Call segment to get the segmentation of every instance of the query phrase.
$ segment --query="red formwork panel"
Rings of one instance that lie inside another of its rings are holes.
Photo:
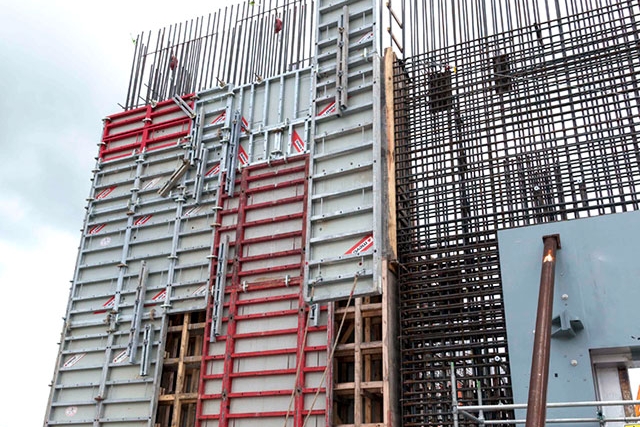
[[[192,121],[172,99],[108,116],[104,120],[103,134],[98,157],[103,161],[113,160],[142,152],[176,145],[180,143],[183,138],[189,135]],[[193,108],[194,103],[191,95],[182,97],[189,106]]]
[[[302,293],[307,196],[308,156],[299,156],[287,160],[245,167],[237,178],[234,198],[220,194],[215,234],[211,286],[214,286],[218,262],[227,262],[227,270],[224,307],[220,335],[209,341],[213,307],[210,300],[207,311],[207,325],[197,408],[197,425],[202,427],[287,426],[302,427],[308,417],[307,426],[326,425],[326,391],[322,379],[325,374],[328,337],[325,307],[318,310],[325,319],[314,326],[308,322],[308,311]],[[227,260],[218,259],[220,243],[229,239]]]

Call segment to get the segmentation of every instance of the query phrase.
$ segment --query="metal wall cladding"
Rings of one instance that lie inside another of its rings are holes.
[[[312,130],[310,186],[311,190],[308,207],[307,260],[305,275],[307,300],[321,301],[345,298],[351,293],[357,296],[381,292],[381,258],[383,241],[381,233],[382,208],[381,187],[382,178],[381,141],[380,54],[377,47],[378,31],[378,10],[373,1],[321,1],[318,8],[317,50],[314,80],[314,98]]]
[[[298,156],[243,168],[236,180],[236,191],[232,196],[222,193],[215,230],[215,269],[218,273],[212,284],[214,296],[208,309],[206,338],[198,405],[198,419],[201,426],[253,426],[258,422],[263,426],[304,425],[303,419],[308,417],[307,425],[324,426],[326,413],[325,373],[328,335],[326,310],[318,310],[318,320],[312,321],[303,299],[302,284],[308,164],[306,156]]]
[[[157,385],[154,381],[161,369],[162,341],[166,327],[164,313],[206,309],[213,234],[210,225],[215,219],[218,192],[217,177],[204,177],[202,151],[193,141],[189,102],[169,101],[114,115],[106,119],[99,157],[95,170],[78,259],[47,416],[47,424],[98,425],[116,423],[120,426],[149,426],[156,407]],[[214,149],[208,155],[211,162],[216,162],[216,153]],[[169,182],[173,183],[163,195],[158,192]]]

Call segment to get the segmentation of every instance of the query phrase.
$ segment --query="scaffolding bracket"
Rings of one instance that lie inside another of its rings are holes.
[[[226,194],[232,198],[235,190],[235,180],[237,168],[241,129],[242,125],[242,120],[240,111],[236,110],[234,114],[231,126],[230,138],[227,149],[227,153],[225,165],[227,170],[226,179]]]
[[[140,363],[140,376],[147,376],[150,367],[151,359],[151,353],[153,346],[153,334],[154,330],[152,326],[149,324],[145,326],[143,338],[142,351],[142,355]]]
[[[229,242],[229,237],[225,235],[224,241],[220,243],[219,247],[216,277],[213,292],[212,324],[210,332],[210,342],[215,342],[218,335],[220,335],[224,302],[224,294],[227,269],[227,254]]]
[[[138,280],[138,285],[136,291],[136,298],[134,303],[132,320],[127,351],[129,358],[129,363],[135,363],[139,338],[141,323],[143,315],[146,290],[146,283],[148,276],[148,270],[146,261],[142,261],[141,265],[141,269]]]
[[[337,43],[336,74],[336,113],[339,117],[342,112],[348,108],[347,100],[348,96],[348,77],[349,39],[349,10],[348,6],[343,6],[342,10],[342,14],[339,21]]]
[[[196,115],[195,111],[179,96],[178,95],[174,95],[172,99],[178,106],[189,118],[193,119],[197,116]]]

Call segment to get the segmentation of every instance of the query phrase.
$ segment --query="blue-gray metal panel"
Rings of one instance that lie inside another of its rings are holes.
[[[383,241],[380,228],[381,220],[381,184],[383,169],[381,159],[381,145],[380,54],[377,50],[377,11],[372,0],[346,0],[342,1],[321,1],[318,8],[317,53],[315,60],[314,107],[311,130],[312,134],[306,251],[308,263],[305,269],[306,296],[307,300],[322,301],[346,298],[352,292],[357,296],[379,293],[381,289],[381,258]],[[348,47],[344,52],[340,44],[347,42]],[[346,92],[346,97],[341,96],[341,90]]]
[[[564,311],[583,322],[584,330],[577,332],[574,338],[552,338],[551,346],[548,402],[585,401],[596,400],[590,355],[590,350],[619,348],[638,349],[638,335],[636,301],[640,300],[640,287],[638,281],[640,270],[637,255],[640,251],[640,241],[631,237],[640,230],[640,211],[499,231],[498,236],[512,381],[515,402],[526,403],[527,399],[543,246],[542,236],[559,233],[562,247],[557,253],[553,316],[558,316]],[[594,417],[595,408],[550,409],[548,417]],[[519,411],[517,418],[524,418],[524,413]]]

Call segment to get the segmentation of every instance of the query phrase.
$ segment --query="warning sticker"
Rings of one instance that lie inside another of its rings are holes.
[[[374,35],[374,33],[373,32],[369,32],[360,37],[356,42],[357,43],[364,42],[362,41],[367,41],[373,39]]]
[[[305,151],[306,146],[304,141],[297,132],[298,131],[294,130],[292,136],[291,141],[294,148],[298,153],[301,153]]]
[[[65,414],[67,417],[71,417],[75,416],[78,410],[79,409],[75,406],[70,406],[65,409]]]
[[[336,112],[336,103],[337,102],[333,101],[320,111],[320,113],[316,116],[319,117],[323,117],[327,116]]]
[[[144,224],[149,221],[152,217],[154,215],[148,214],[150,215],[147,215],[137,218],[133,223],[134,226],[140,226]]]
[[[125,349],[116,355],[113,360],[113,363],[117,364],[121,363],[126,360],[127,356],[127,350]]]
[[[215,118],[211,123],[212,124],[219,124],[224,123],[224,121],[226,117],[226,112],[223,112]]]
[[[207,287],[207,285],[205,284],[201,286],[192,293],[193,296],[204,295],[206,291]]]
[[[249,132],[249,125],[247,120],[243,117],[241,117],[241,133],[246,134],[250,133]],[[224,122],[226,118],[226,112],[223,112],[215,118],[211,123],[212,124],[219,124],[224,123]]]
[[[248,156],[246,152],[242,146],[239,147],[238,158],[239,160],[243,166],[247,165],[249,162],[249,160]]]
[[[374,240],[372,235],[368,235],[360,240],[345,253],[345,255],[359,255],[364,253],[368,251],[373,248]]]
[[[72,356],[63,364],[63,368],[69,368],[73,366],[79,361],[87,354],[85,353],[80,353],[82,354],[77,354]]]
[[[106,198],[110,193],[114,191],[117,186],[111,186],[111,187],[104,189],[98,193],[95,197],[96,200],[98,200]]]
[[[95,225],[90,228],[89,229],[87,233],[89,235],[94,235],[98,233],[103,230],[106,226],[106,224],[98,224],[100,225]]]
[[[156,302],[163,301],[166,297],[166,289],[164,289],[159,292],[153,297],[152,296],[152,301]]]
[[[186,211],[183,215],[185,217],[189,217],[194,215],[202,211],[204,207],[200,206],[195,206],[190,209]]]
[[[211,168],[205,173],[205,177],[209,177],[214,176],[219,174],[220,170],[220,164],[217,164]]]
[[[156,186],[160,179],[161,178],[157,177],[149,181],[143,186],[142,190],[147,190],[152,188]]]
[[[115,305],[115,296],[113,296],[107,300],[102,306],[103,309],[96,311],[94,311],[94,314],[100,314],[105,313]]]
[[[106,237],[100,240],[100,246],[104,247],[109,245],[111,243],[111,239],[110,237]]]

